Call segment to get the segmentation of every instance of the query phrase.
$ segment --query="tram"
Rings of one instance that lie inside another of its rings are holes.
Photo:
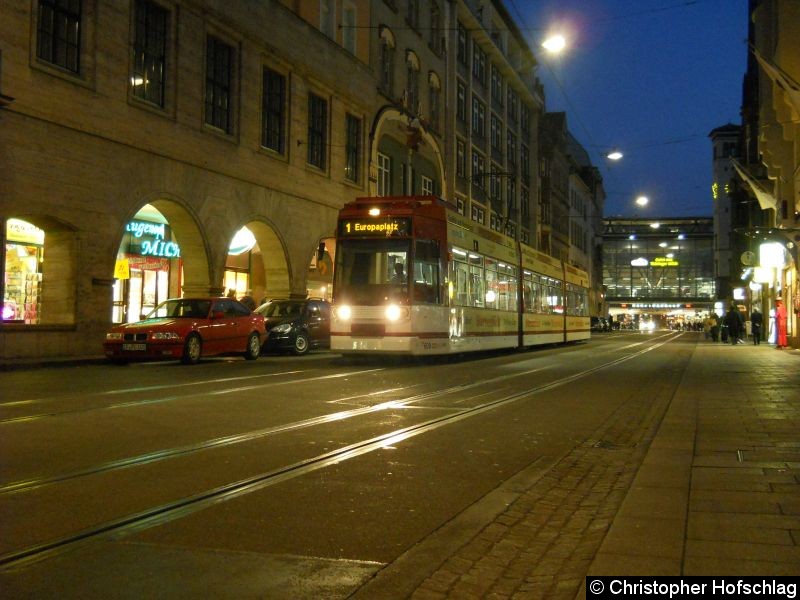
[[[331,323],[331,350],[345,354],[435,355],[531,346],[589,339],[588,274],[464,217],[444,200],[433,196],[361,197],[343,207],[338,216],[333,289],[333,311]]]

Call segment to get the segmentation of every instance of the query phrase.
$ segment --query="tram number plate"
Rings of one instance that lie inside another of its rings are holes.
[[[146,344],[142,343],[125,343],[122,345],[122,349],[128,351],[146,351]]]

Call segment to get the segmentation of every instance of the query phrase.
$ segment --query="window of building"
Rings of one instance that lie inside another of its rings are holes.
[[[357,30],[357,11],[355,5],[350,2],[343,3],[342,24],[342,43],[344,48],[349,52],[354,55],[356,54]]]
[[[434,195],[434,182],[432,178],[422,175],[421,178],[421,191],[422,195]]]
[[[516,137],[511,130],[507,130],[507,146],[506,150],[508,165],[515,166],[517,162],[517,146]]]
[[[460,21],[457,24],[457,58],[458,62],[465,66],[468,66],[468,34],[464,25]]]
[[[473,149],[472,156],[472,164],[471,179],[473,186],[477,187],[478,189],[483,190],[485,185],[485,158],[480,153]]]
[[[309,93],[308,108],[308,145],[307,162],[312,165],[324,170],[326,166],[327,132],[327,101],[323,98],[312,93]]]
[[[409,51],[406,58],[407,72],[407,80],[405,92],[406,100],[406,106],[412,113],[419,113],[419,79],[420,65],[419,60],[414,53]]]
[[[492,101],[502,106],[503,102],[503,79],[500,70],[496,65],[492,65],[491,74],[491,85]]]
[[[485,221],[485,210],[476,204],[474,202],[471,207],[471,219],[483,225]]]
[[[509,119],[516,122],[518,118],[519,102],[519,98],[516,92],[509,85],[507,88],[507,113]]]
[[[205,105],[205,123],[228,133],[232,132],[233,83],[234,55],[233,47],[213,36],[208,35],[207,39],[206,52],[206,82]]]
[[[391,158],[387,155],[378,152],[377,171],[378,171],[377,192],[377,196],[392,196],[392,177]]]
[[[500,169],[494,164],[492,164],[489,178],[490,196],[493,205],[499,209],[502,205]]]
[[[355,182],[359,182],[359,166],[361,151],[361,120],[350,114],[346,114],[346,121],[345,176],[348,180]]]
[[[279,73],[268,68],[264,68],[263,74],[262,109],[263,117],[262,146],[283,154],[285,149],[285,122],[286,100],[286,77]]]
[[[472,131],[473,135],[481,138],[485,138],[485,107],[481,101],[475,96],[473,96],[472,107]]]
[[[486,85],[486,54],[475,41],[473,43],[473,60],[472,69],[473,75],[481,84]]]
[[[530,155],[528,147],[526,145],[522,144],[520,148],[520,164],[521,174],[525,183],[529,183],[530,179]]]
[[[441,11],[437,1],[436,0],[432,0],[430,10],[429,46],[437,55],[441,54],[442,48],[441,15]]]
[[[461,81],[457,81],[457,102],[456,109],[457,107],[456,116],[459,121],[466,123],[467,119],[466,85]]]
[[[522,217],[526,219],[530,217],[530,192],[528,188],[522,187],[520,191],[520,206]]]
[[[465,215],[465,199],[457,196],[456,199],[456,209],[459,214],[464,215]]]
[[[524,104],[522,104],[520,112],[520,124],[521,130],[526,139],[530,139],[530,110],[528,106]]]
[[[506,203],[507,209],[506,213],[507,215],[516,217],[516,208],[517,204],[516,191],[516,180],[512,177],[506,177]]]
[[[147,0],[137,0],[135,7],[135,27],[133,47],[133,71],[131,77],[132,92],[134,96],[158,106],[164,107],[164,99],[168,13],[163,8]]]
[[[465,142],[460,139],[456,139],[456,175],[460,177],[466,177],[466,170],[467,160],[466,155]]]
[[[80,55],[82,4],[80,0],[39,0],[38,5],[37,40],[37,56],[41,59],[63,68],[74,73],[80,73]]]
[[[435,73],[431,72],[428,77],[429,89],[429,117],[430,125],[434,131],[438,131],[440,123],[440,108],[441,86],[439,78]]]
[[[499,118],[492,112],[491,117],[490,133],[492,149],[499,153],[502,153],[502,131],[503,127]]]
[[[334,24],[335,22],[335,7],[334,0],[320,0],[320,22],[319,27],[321,32],[330,38],[334,40],[335,30]]]
[[[414,29],[419,29],[419,0],[407,0],[407,7],[406,20],[409,25]]]
[[[396,45],[394,36],[388,28],[384,27],[380,31],[380,89],[386,95],[391,97],[393,94],[393,83],[394,63],[395,49]]]

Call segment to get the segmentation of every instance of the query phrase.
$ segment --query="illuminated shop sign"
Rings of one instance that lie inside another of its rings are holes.
[[[44,231],[29,223],[18,219],[11,218],[7,220],[6,233],[7,240],[10,242],[35,244],[36,245],[43,245],[45,235]]]
[[[129,253],[145,256],[168,258],[180,258],[180,249],[177,243],[168,240],[169,236],[169,230],[165,224],[142,221],[132,221],[126,225],[126,231],[132,235],[133,239],[129,246]]]
[[[388,237],[409,236],[411,229],[411,218],[383,218],[379,220],[366,218],[364,219],[347,219],[339,221],[339,237]]]

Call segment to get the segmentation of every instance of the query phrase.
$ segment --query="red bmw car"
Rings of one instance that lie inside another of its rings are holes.
[[[143,321],[115,326],[107,333],[104,345],[105,355],[114,362],[123,363],[133,360],[159,360],[179,359],[185,364],[196,364],[201,357],[225,354],[242,354],[248,361],[259,358],[261,346],[266,337],[264,317],[253,313],[246,307],[235,300],[227,298],[206,297],[169,299],[158,305]]]

